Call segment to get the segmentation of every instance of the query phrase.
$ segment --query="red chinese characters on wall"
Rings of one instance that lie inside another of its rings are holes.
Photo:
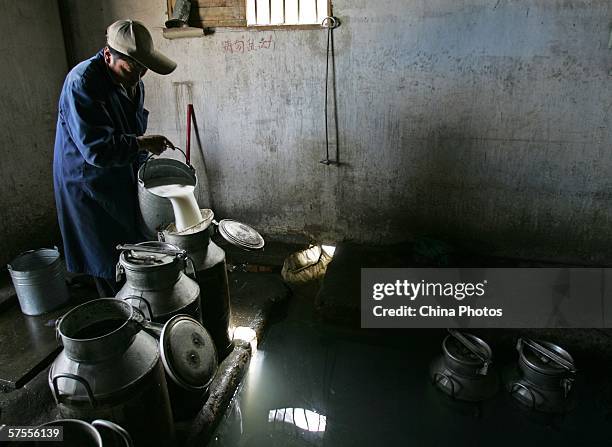
[[[271,34],[267,36],[259,38],[252,38],[250,37],[245,39],[242,35],[240,39],[232,40],[224,40],[222,43],[222,48],[224,53],[237,54],[242,54],[265,50],[273,50],[275,45]]]

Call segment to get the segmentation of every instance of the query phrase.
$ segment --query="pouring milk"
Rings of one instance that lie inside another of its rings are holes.
[[[153,194],[157,196],[166,198],[170,200],[174,211],[176,229],[180,232],[201,222],[203,218],[194,195],[195,185],[187,185],[180,183],[169,183],[169,179],[160,179],[164,184],[158,184],[154,181],[147,182],[146,189]]]

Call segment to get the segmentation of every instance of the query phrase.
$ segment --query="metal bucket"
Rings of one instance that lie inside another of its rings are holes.
[[[170,200],[155,195],[149,192],[145,186],[149,181],[163,178],[174,179],[189,185],[197,186],[197,178],[193,167],[177,160],[165,158],[157,158],[155,159],[150,159],[139,168],[138,173],[138,200],[140,209],[142,230],[147,239],[156,239],[157,233],[175,220],[174,213]]]
[[[60,254],[56,246],[52,249],[45,248],[27,251],[17,256],[7,267],[10,273],[16,292],[22,312],[27,315],[39,315],[51,311],[60,307],[68,301],[69,295],[65,280],[64,270],[60,260]]]

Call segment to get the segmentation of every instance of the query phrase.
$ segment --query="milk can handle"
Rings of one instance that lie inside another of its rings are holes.
[[[82,377],[74,374],[66,373],[62,373],[52,377],[53,393],[56,404],[59,404],[59,400],[60,396],[57,381],[60,378],[65,378],[75,380],[83,385],[87,393],[89,401],[92,407],[96,407],[96,401],[93,394],[92,390],[88,382]]]
[[[155,323],[150,320],[147,320],[143,312],[138,308],[132,306],[134,311],[141,318],[135,318],[134,320],[140,327],[142,329],[151,335],[155,338],[159,340],[161,336],[165,324]],[[135,298],[137,299],[141,297],[132,296],[124,299]]]
[[[186,275],[187,275],[195,281],[197,282],[197,274],[193,260],[190,256],[186,256],[184,257],[185,263],[185,271]]]
[[[126,447],[133,447],[133,441],[131,437],[127,431],[122,427],[112,422],[106,420],[98,419],[91,423],[95,428],[102,427],[106,428],[117,434],[124,442]]]
[[[144,302],[147,308],[149,315],[149,320],[150,322],[153,318],[153,314],[151,305],[148,300],[142,297],[137,296],[133,295],[131,295],[124,298],[123,299],[124,301],[132,299],[142,302]],[[136,309],[140,311],[139,307],[134,309]]]
[[[516,393],[517,390],[522,389],[526,391],[530,397],[531,399],[531,409],[535,409],[536,403],[536,398],[533,392],[530,388],[523,384],[519,382],[515,382],[511,387],[510,392],[512,394]]]
[[[561,380],[561,382],[564,392],[564,397],[567,398],[572,388],[573,382],[573,378],[569,378],[567,377]]]
[[[116,278],[115,278],[118,283],[120,282],[124,273],[125,272],[123,267],[119,261],[116,265],[116,269],[115,274]]]
[[[58,317],[55,322],[55,336],[56,340],[59,344],[63,346],[63,344],[59,329],[59,326],[64,316],[63,314],[62,316]]]
[[[451,391],[451,397],[455,399],[455,387],[454,382],[453,382],[451,377],[444,373],[441,373],[437,372],[433,374],[433,382],[436,386],[442,379],[446,379],[450,385]]]

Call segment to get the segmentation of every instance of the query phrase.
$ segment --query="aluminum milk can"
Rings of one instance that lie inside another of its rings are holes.
[[[142,311],[149,318],[154,322],[165,323],[174,315],[186,314],[201,322],[202,318],[202,312],[200,300],[200,288],[197,283],[185,273],[189,265],[193,271],[193,265],[185,253],[176,247],[167,243],[153,241],[127,246],[118,246],[123,248],[117,268],[117,277],[118,281],[125,274],[126,282],[115,298],[125,300]]]
[[[186,251],[189,258],[193,260],[197,274],[197,280],[202,292],[202,304],[203,324],[210,333],[214,341],[220,359],[225,358],[232,348],[229,330],[231,312],[225,252],[210,239],[214,227],[210,223],[218,227],[219,234],[229,243],[246,250],[257,250],[263,248],[265,243],[261,235],[254,229],[249,226],[231,219],[224,219],[218,222],[214,221],[214,213],[209,209],[201,209],[203,221],[195,227],[177,233],[174,224],[170,224],[164,231],[158,234],[159,239]]]
[[[60,413],[63,418],[84,420],[105,419],[118,423],[132,435],[136,446],[148,446],[152,445],[169,446],[174,444],[175,437],[171,408],[164,371],[157,340],[142,329],[141,314],[126,302],[110,298],[92,300],[76,307],[59,319],[56,330],[64,348],[52,364],[49,373],[49,384]]]
[[[566,350],[550,342],[525,338],[519,338],[516,348],[519,353],[518,369],[519,373],[517,377],[510,376],[511,380],[508,384],[508,388],[512,396],[519,402],[532,410],[545,413],[562,414],[571,409],[575,405],[573,387],[577,372],[573,358]]]
[[[202,321],[204,326],[209,332],[213,340],[220,359],[225,358],[232,348],[229,330],[231,314],[230,300],[225,252],[210,239],[210,227],[198,232],[187,234],[173,233],[172,227],[159,234],[159,238],[187,251],[188,256],[193,259],[198,283],[202,292]]]

